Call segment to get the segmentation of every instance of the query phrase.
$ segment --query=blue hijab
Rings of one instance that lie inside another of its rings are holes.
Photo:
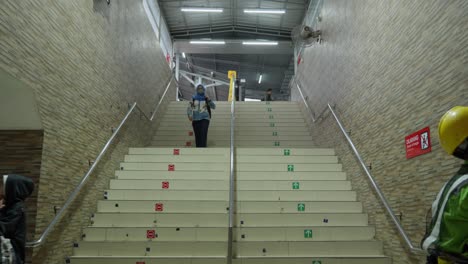
[[[206,87],[202,84],[198,84],[196,87],[196,95],[195,93],[192,97],[193,100],[204,101],[205,101],[205,97]],[[203,92],[201,93],[198,92],[198,88],[201,86],[203,88]]]

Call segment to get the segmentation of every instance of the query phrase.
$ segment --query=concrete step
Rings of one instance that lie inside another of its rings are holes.
[[[173,165],[173,171],[214,171],[225,172],[229,171],[229,163],[209,163],[211,162],[198,163],[176,162],[170,164],[166,162],[167,163],[145,162],[122,162],[120,165],[121,170],[146,170],[167,171],[171,170],[171,165]]]
[[[98,212],[103,213],[155,213],[159,214],[174,213],[228,213],[229,202],[227,200],[217,200],[213,199],[207,200],[200,200],[205,197],[200,197],[199,200],[184,201],[147,200],[135,200],[131,201],[121,200],[104,200],[98,201]],[[160,208],[158,211],[158,204]]]
[[[244,112],[241,113],[237,112],[235,114],[236,120],[237,118],[248,119],[254,119],[252,120],[262,119],[293,118],[300,119],[304,122],[303,114],[299,115],[295,112],[277,112],[273,113],[265,112],[260,112],[257,111],[247,114]],[[183,120],[187,120],[187,117],[185,109],[177,112],[170,112],[163,114],[163,118],[171,120],[178,118],[182,118]],[[220,118],[221,119],[231,119],[231,114],[230,110],[228,111],[221,111],[218,109],[216,109],[216,115],[211,116],[214,119]]]
[[[226,227],[228,223],[228,214],[224,213],[180,213],[166,214],[144,213],[95,213],[91,219],[92,226],[95,227]]]
[[[147,154],[134,154],[130,155],[126,155],[123,162],[140,162],[149,163],[153,162],[164,163],[206,163],[208,162],[213,163],[217,163],[228,164],[229,160],[229,155],[169,155]]]
[[[233,246],[235,258],[244,259],[250,257],[255,257],[262,259],[283,257],[304,258],[309,258],[307,264],[311,264],[311,257],[328,258],[333,257],[341,259],[345,258],[368,257],[375,257],[383,254],[382,243],[378,241],[335,241],[331,242],[319,241],[303,241],[299,242],[234,242]],[[227,242],[158,242],[152,241],[150,242],[81,242],[74,250],[75,256],[139,256],[143,259],[153,256],[165,257],[199,257],[203,256],[222,257],[226,256]],[[290,263],[293,259],[288,259],[286,263]],[[374,262],[367,262],[370,264],[377,264]],[[345,264],[350,262],[340,262]]]
[[[165,130],[156,132],[155,137],[164,136],[193,136],[193,129],[187,130]],[[236,130],[236,136],[272,136],[274,132],[267,131],[245,130]],[[302,131],[293,131],[285,130],[281,132],[275,131],[277,136],[310,136],[310,132],[305,129]],[[210,137],[213,136],[231,136],[228,130],[224,131],[216,130],[209,130]]]
[[[225,242],[228,238],[228,227],[198,227],[196,228],[188,227],[89,227],[84,229],[83,234],[83,241],[107,241],[105,242],[133,241],[204,241],[208,242],[213,241]],[[375,235],[375,229],[372,227],[358,227],[354,226],[350,227],[326,227],[304,226],[302,227],[251,227],[233,228],[233,235],[234,241],[260,241],[264,242],[271,241],[359,241],[372,240]]]
[[[235,126],[236,133],[243,131],[247,131],[270,132],[275,132],[281,133],[289,131],[298,132],[306,132],[310,133],[309,129],[305,126],[290,126],[292,127],[282,126],[271,127],[267,126],[251,127],[245,127]],[[162,126],[158,127],[158,133],[162,131],[188,131],[192,130],[191,124],[186,124],[177,127],[173,126]],[[221,132],[229,134],[230,132],[230,126],[212,125],[210,123],[209,129],[209,133],[213,131],[218,131],[218,133],[222,133]]]
[[[200,155],[207,156],[216,156],[223,155],[229,157],[230,153],[230,149],[228,148],[185,148],[183,149],[179,149],[179,155],[191,155],[202,156]],[[129,155],[174,155],[174,148],[129,148]]]
[[[98,213],[154,213],[158,214],[185,213],[227,213],[229,205],[228,201],[204,200],[178,201],[144,200],[102,200],[98,202]],[[299,202],[295,201],[237,201],[234,209],[236,213],[253,213],[257,214],[286,213],[362,213],[363,209],[360,202],[341,201],[337,202],[326,202],[314,201],[316,202],[303,201]],[[156,211],[156,204],[162,204],[162,211]]]
[[[296,172],[292,173],[286,172],[267,172],[263,171],[251,172],[241,172],[236,173],[237,180],[248,181],[250,180],[255,181],[293,181],[310,180],[333,181],[341,181],[347,179],[346,173],[342,172]],[[204,180],[223,180],[230,175],[221,173],[214,171],[156,171],[136,171],[126,170],[122,171],[120,170],[115,172],[116,179],[138,179],[161,180],[191,180],[195,179]]]
[[[240,140],[241,141],[284,141],[312,141],[312,137],[309,135],[278,135],[274,136],[272,132],[268,135],[236,135],[235,138],[236,141]],[[168,135],[164,136],[157,136],[153,137],[153,141],[191,141],[195,140],[195,136],[183,135]],[[215,141],[230,141],[230,135],[228,134],[221,135],[217,134],[213,134],[209,133],[209,139]]]
[[[235,140],[235,147],[249,147],[256,146],[264,148],[270,147],[269,148],[287,147],[291,147],[300,148],[300,147],[307,148],[311,148],[315,147],[314,142],[310,141],[249,141],[243,141]],[[185,147],[195,147],[196,145],[194,140],[190,141],[174,141],[152,141],[151,146],[158,147],[156,146],[167,147],[171,146],[180,148]],[[207,141],[208,148],[217,147],[230,147],[230,141],[219,141],[211,140],[209,135],[208,138],[208,143]]]
[[[242,123],[236,122],[235,126],[241,129],[252,129],[264,127],[271,127],[269,128],[278,127],[287,127],[287,128],[291,127],[306,128],[307,124],[303,122],[298,123],[286,122],[240,122]],[[187,121],[188,122],[164,122],[160,124],[159,129],[162,128],[185,129],[192,128],[192,123]],[[216,122],[214,121],[210,122],[210,128],[215,127],[225,127],[230,128],[230,120],[226,120],[228,121]]]
[[[204,241],[208,242],[213,241],[225,242],[228,238],[228,227],[215,227],[217,228],[207,227],[194,228],[188,227],[157,227],[159,228],[151,227],[113,227],[109,228],[105,227],[89,227],[84,229],[83,234],[83,241],[104,241],[108,242],[131,241]]]
[[[209,190],[211,191],[205,190],[147,190],[149,189],[144,190],[124,189],[120,190],[118,189],[105,191],[104,195],[105,199],[110,200],[156,200],[179,201],[189,201],[193,200],[214,201],[222,201],[227,200],[229,195],[228,188],[225,190]]]
[[[228,222],[228,214],[222,213],[215,214],[211,213],[194,213],[190,214],[186,213],[162,214],[145,213],[95,213],[91,219],[92,226],[95,227],[226,227]],[[292,227],[305,226],[309,225],[314,226],[367,226],[368,222],[368,218],[367,214],[359,213],[335,214],[327,213],[300,213],[295,213],[269,214],[241,213],[234,215],[235,219],[234,226],[241,227],[267,227],[280,226],[284,227],[288,226]]]
[[[138,179],[124,180],[120,179],[116,180],[114,179],[110,181],[110,189],[114,190],[121,189],[127,189],[142,190],[146,189],[159,190],[229,190],[229,180],[226,176],[226,180],[199,180],[201,179],[183,180],[168,179],[162,180],[144,180]],[[265,181],[255,181],[251,180],[247,181],[241,181],[237,180],[234,188],[238,190],[310,190],[322,191],[335,190],[351,190],[351,181]]]
[[[276,164],[277,163],[300,164],[315,164],[320,163],[324,164],[331,163],[338,163],[338,157],[336,156],[278,156],[280,155],[275,156],[271,155],[267,156],[262,156],[244,155],[237,153],[237,157],[236,161],[239,163],[244,164],[257,163],[261,163],[265,164],[270,163]]]
[[[273,123],[271,122],[278,123],[305,123],[305,120],[301,117],[290,115],[285,117],[281,117],[273,115],[264,116],[262,115],[255,116],[245,115],[237,116],[235,120],[236,124],[265,123]],[[166,116],[161,119],[161,123],[182,123],[189,122],[186,115],[177,115],[175,116]],[[215,124],[223,123],[230,124],[231,120],[231,115],[213,115],[210,123],[212,124],[217,123]]]
[[[255,257],[237,258],[232,260],[232,264],[283,264],[287,263],[294,264],[344,264],[390,264],[391,260],[384,256],[356,256],[352,255],[348,256],[344,255],[337,256],[323,257],[320,255],[316,256],[306,257],[282,256],[274,257]],[[199,257],[195,258],[189,257],[175,258],[153,257],[98,257],[83,256],[79,257],[72,257],[70,261],[71,264],[124,264],[133,263],[156,264],[164,263],[165,264],[227,264],[226,259],[222,257],[212,258],[214,257]]]
[[[125,190],[107,190],[104,195],[107,200],[168,200],[173,201],[210,200],[225,200],[228,196],[228,191],[183,190],[136,190],[129,189]],[[238,201],[356,201],[357,197],[355,191],[314,191],[293,190],[289,191],[236,191],[236,196]]]
[[[253,172],[257,171],[280,172],[289,172],[291,173],[307,171],[314,172],[318,172],[333,171],[337,172],[342,171],[342,164],[336,164],[332,163],[328,164],[319,163],[315,164],[311,164],[297,163],[299,164],[291,163],[281,163],[283,164],[278,163],[274,164],[268,163],[238,163],[236,167],[237,171],[246,171]]]
[[[334,156],[335,153],[334,149],[313,148],[309,149],[297,148],[278,148],[274,149],[256,148],[236,148],[236,154],[239,156],[297,156]]]
[[[220,257],[225,257],[227,252],[227,242],[164,242],[148,241],[146,242],[81,242],[78,246],[74,248],[74,256],[139,256],[144,259],[144,256],[161,256],[174,257],[178,256],[182,257],[186,256],[197,257],[203,256],[207,258]],[[160,263],[167,263],[165,262],[157,262]],[[121,257],[116,258],[120,259]]]
[[[229,191],[229,179],[227,176],[224,180],[201,180],[197,179],[187,180],[145,180],[134,180],[136,179],[128,180],[110,180],[110,189],[115,190],[122,190],[126,189],[141,190],[149,189],[156,190],[222,190]]]

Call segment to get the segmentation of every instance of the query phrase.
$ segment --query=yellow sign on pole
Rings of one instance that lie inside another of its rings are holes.
[[[230,101],[230,103],[233,99],[235,82],[237,73],[235,72],[237,71],[228,71],[228,76],[230,80],[230,84],[229,91],[228,101]]]

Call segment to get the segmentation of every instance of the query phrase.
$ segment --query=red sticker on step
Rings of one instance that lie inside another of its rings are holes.
[[[180,155],[180,149],[174,149],[173,151],[173,155]]]
[[[156,234],[155,230],[147,230],[147,239],[154,239],[156,238]]]
[[[189,131],[188,134],[189,136],[193,136],[193,131]]]
[[[162,188],[165,189],[169,189],[169,182],[162,182]]]
[[[136,262],[136,264],[147,264],[144,262]]]
[[[191,147],[192,146],[192,142],[188,141],[187,140],[186,145],[187,147]]]
[[[169,164],[168,167],[168,171],[175,171],[175,165],[173,164]]]
[[[163,211],[163,207],[164,207],[162,203],[159,203],[155,204],[155,211],[162,212]]]

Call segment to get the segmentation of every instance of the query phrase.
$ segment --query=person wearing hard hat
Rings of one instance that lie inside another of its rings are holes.
[[[439,125],[439,133],[440,143],[442,147],[447,153],[465,161],[458,172],[443,186],[432,206],[432,218],[431,223],[422,242],[422,246],[429,254],[428,263],[447,264],[451,264],[468,263],[468,106],[457,106],[448,111],[441,119]]]

